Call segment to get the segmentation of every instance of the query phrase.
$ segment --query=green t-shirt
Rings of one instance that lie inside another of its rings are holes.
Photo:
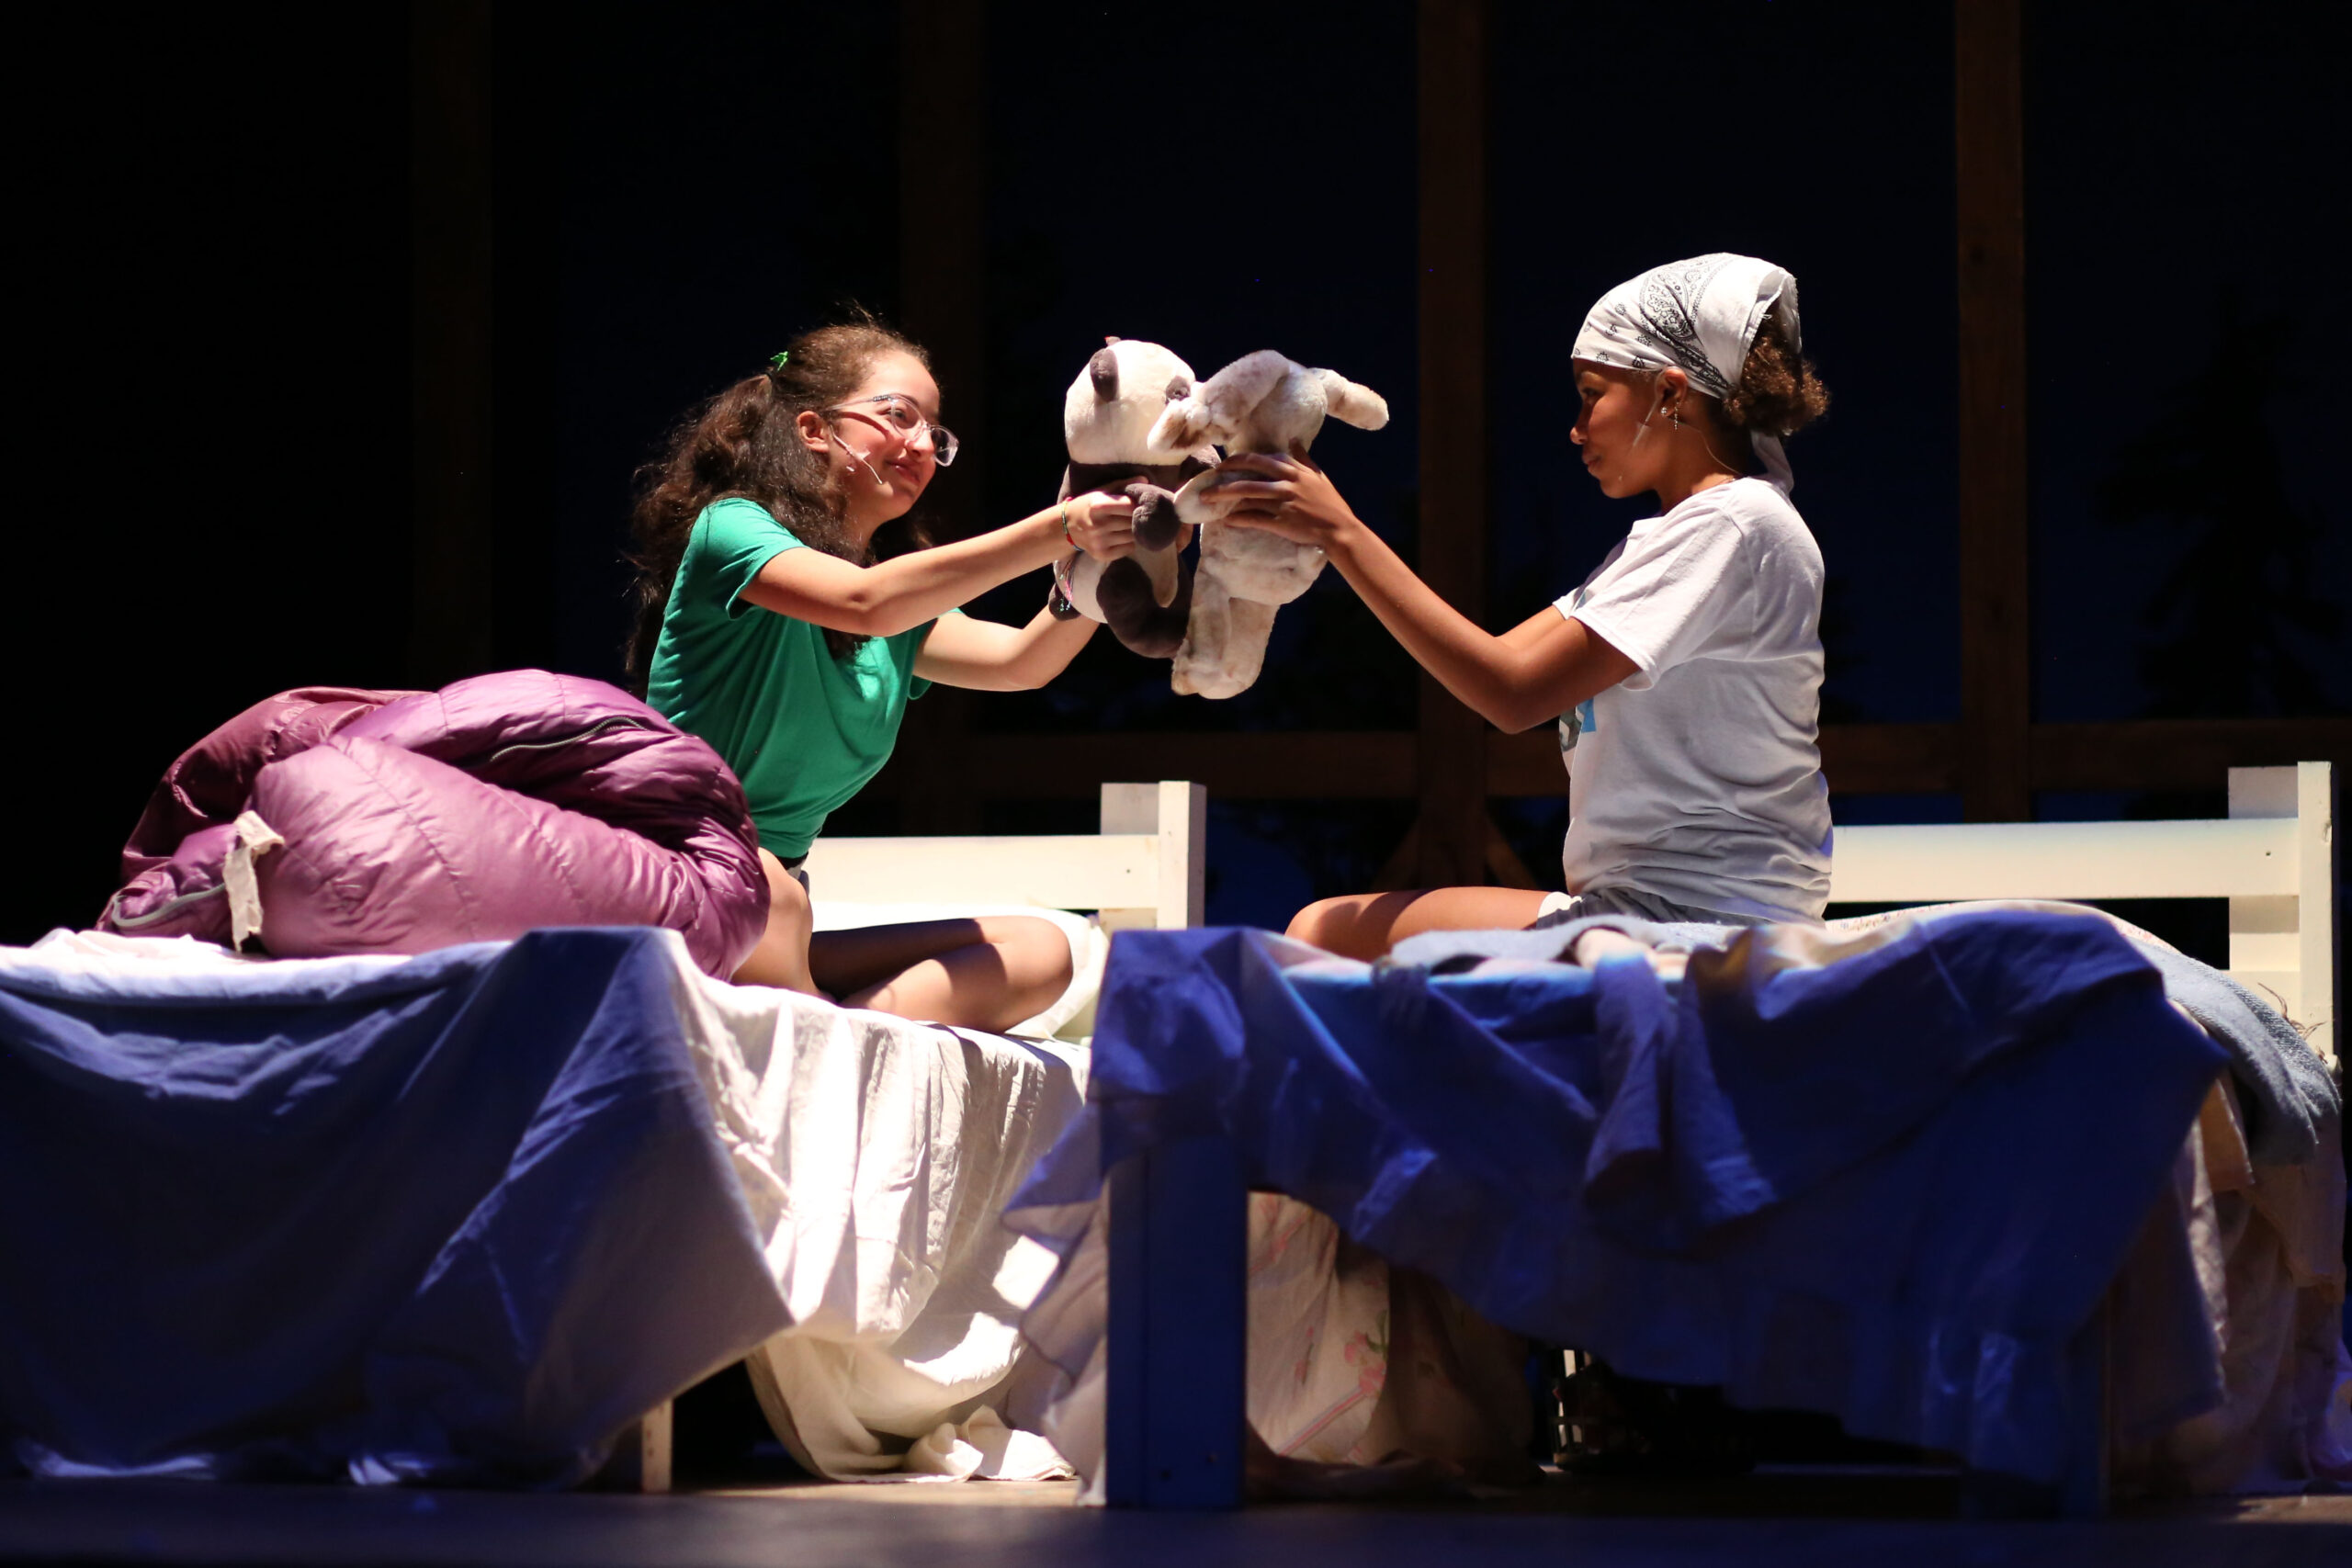
[[[726,499],[706,507],[692,529],[664,615],[649,674],[648,701],[662,716],[712,745],[742,782],[763,846],[785,860],[805,854],[831,811],[848,800],[888,760],[908,702],[930,686],[913,674],[914,660],[934,622],[863,643],[853,657],[837,660],[827,647],[822,627],[750,604],[740,597],[767,561],[786,550],[807,547],[761,506],[745,499]]]

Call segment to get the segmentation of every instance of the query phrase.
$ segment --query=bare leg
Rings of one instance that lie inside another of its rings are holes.
[[[1426,931],[1525,929],[1537,919],[1545,894],[1532,890],[1490,887],[1453,887],[1347,896],[1321,900],[1301,910],[1291,922],[1286,934],[1334,953],[1368,962],[1386,954],[1396,942]]]
[[[769,919],[759,943],[730,977],[735,983],[762,985],[822,996],[812,976],[809,959],[812,915],[807,891],[773,853],[762,848],[758,852],[768,884],[770,898]]]
[[[811,964],[821,984],[849,1005],[930,1021],[1000,1031],[1036,1013],[1067,988],[1072,975],[1069,945],[1060,928],[1046,919],[1015,916],[933,921],[818,933],[811,942]]]

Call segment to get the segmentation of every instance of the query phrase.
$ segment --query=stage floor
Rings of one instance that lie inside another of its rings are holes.
[[[289,1564],[535,1564],[620,1568],[927,1564],[1140,1568],[1425,1567],[1458,1563],[1629,1568],[1726,1562],[1826,1568],[2117,1564],[2123,1568],[2284,1568],[2352,1562],[2352,1497],[2262,1499],[2138,1510],[2098,1523],[1968,1524],[1951,1520],[1951,1483],[1932,1475],[1809,1470],[1773,1472],[1725,1482],[1655,1483],[1552,1481],[1505,1499],[1421,1504],[1273,1504],[1226,1516],[1147,1516],[1074,1508],[1070,1483],[832,1485],[820,1483],[650,1496],[505,1494],[101,1482],[0,1482],[0,1562]]]

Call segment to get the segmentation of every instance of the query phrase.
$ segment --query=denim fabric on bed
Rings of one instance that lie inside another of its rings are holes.
[[[2114,922],[2161,976],[2165,993],[2227,1050],[2245,1119],[2249,1155],[2258,1164],[2300,1164],[2319,1148],[2320,1127],[2338,1115],[2340,1097],[2335,1078],[2317,1054],[2284,1017],[2226,974]],[[1565,962],[1578,937],[1593,928],[1623,931],[1650,948],[1683,952],[1725,949],[1743,927],[1680,922],[1652,922],[1606,914],[1535,930],[1425,933],[1398,943],[1392,961],[1442,975],[1464,973],[1493,958]],[[1896,918],[1932,921],[1972,911],[1965,907],[1928,907]]]
[[[562,1485],[594,1468],[624,1423],[787,1325],[671,1000],[680,976],[665,932],[610,929],[554,931],[416,957],[241,964],[156,976],[76,970],[19,951],[0,961],[0,1461],[45,1474],[165,1473]]]
[[[1156,1141],[1214,1131],[1233,1139],[1250,1184],[1300,1198],[1389,1260],[1427,1271],[1500,1325],[1597,1353],[1634,1377],[1724,1387],[1739,1404],[1829,1411],[1857,1434],[1940,1448],[1984,1468],[2048,1480],[2062,1469],[2078,1336],[2165,1186],[2224,1053],[2167,1004],[2156,971],[2099,918],[1988,912],[1924,922],[1875,948],[1818,967],[1776,965],[1747,942],[1697,954],[1674,986],[1637,956],[1583,969],[1543,964],[1445,976],[1408,959],[1441,956],[1418,943],[1377,969],[1328,959],[1266,933],[1223,931],[1121,933],[1100,1004],[1088,1112],[1014,1201],[1013,1223],[1070,1253],[1103,1169]],[[1555,931],[1473,938],[1487,952],[1565,941]],[[1032,1314],[1034,1337],[1052,1325],[1052,1292]]]

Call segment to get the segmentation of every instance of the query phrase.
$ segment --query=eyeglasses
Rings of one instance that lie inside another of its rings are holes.
[[[827,414],[843,414],[863,419],[903,438],[910,446],[923,441],[927,434],[936,466],[943,468],[952,465],[959,448],[958,438],[946,428],[926,419],[910,399],[898,393],[883,393],[858,399],[820,411]],[[877,412],[871,413],[851,405],[859,403],[875,405]]]

